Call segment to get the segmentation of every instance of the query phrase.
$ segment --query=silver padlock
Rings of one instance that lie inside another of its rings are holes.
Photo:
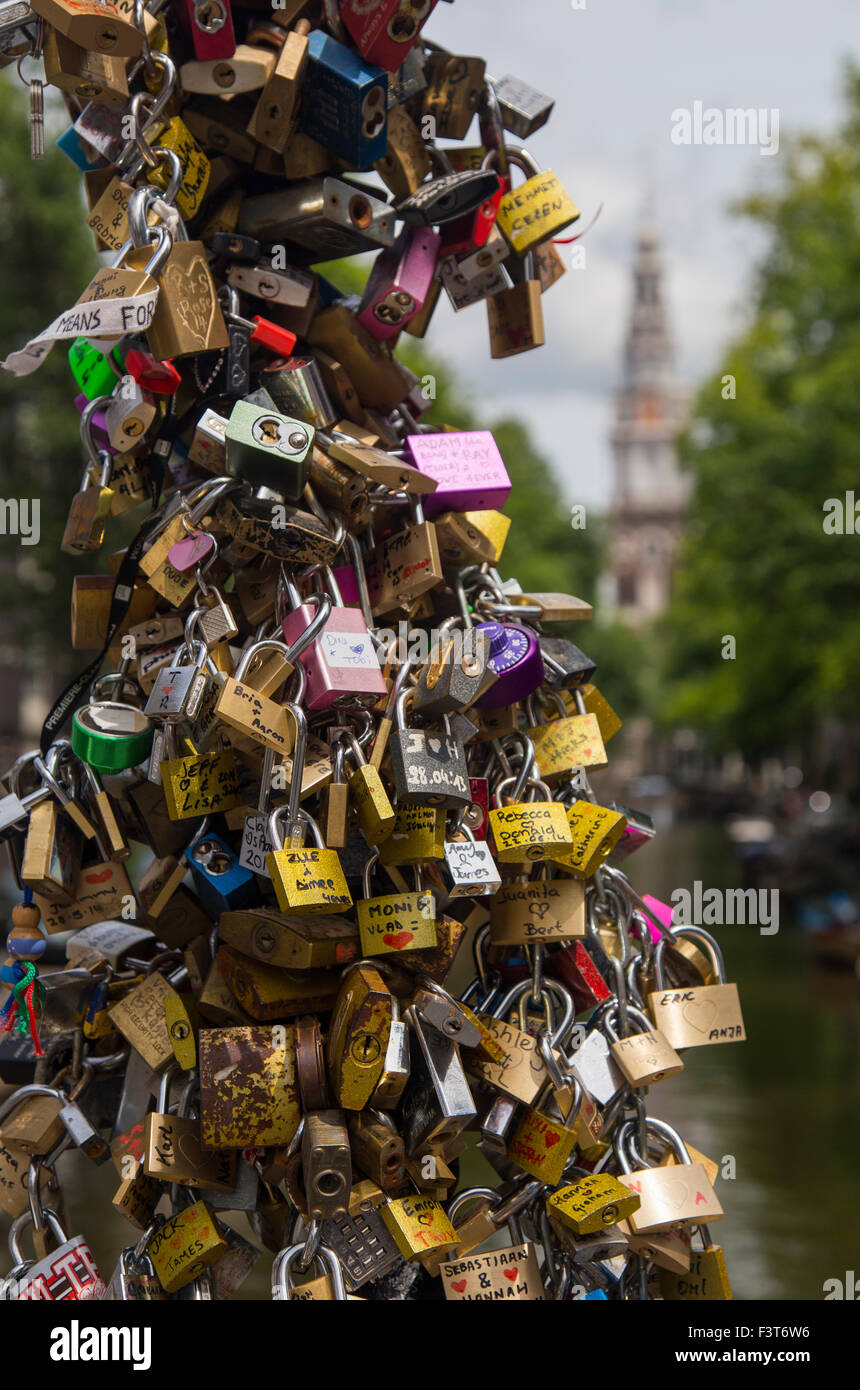
[[[321,261],[393,245],[396,218],[390,206],[357,186],[333,177],[323,176],[302,181],[285,190],[246,198],[241,207],[238,231],[269,243],[288,240],[312,249]]]
[[[143,712],[149,717],[169,722],[177,722],[194,719],[199,711],[209,685],[210,677],[206,668],[208,657],[207,645],[201,639],[191,646],[186,642],[178,651],[178,661],[160,670]]]
[[[627,1085],[626,1079],[610,1053],[608,1040],[599,1027],[595,1027],[570,1058],[570,1070],[599,1105],[607,1106],[620,1090]]]
[[[455,1138],[476,1117],[477,1113],[456,1043],[432,1026],[427,1026],[415,1009],[410,1007],[406,1014],[411,1033],[411,1059],[413,1078],[401,1108],[402,1132],[408,1157],[432,1143]]]
[[[308,304],[315,285],[315,275],[296,267],[288,266],[276,270],[266,263],[259,265],[232,264],[228,267],[226,277],[229,285],[243,293],[271,302],[302,309]]]
[[[223,473],[226,457],[226,445],[225,434],[228,422],[227,417],[221,415],[211,409],[207,409],[197,422],[188,452],[189,460],[216,474]]]

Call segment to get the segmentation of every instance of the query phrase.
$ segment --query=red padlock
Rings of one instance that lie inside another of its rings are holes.
[[[150,352],[133,347],[124,358],[124,371],[133,377],[137,383],[153,393],[171,395],[175,393],[181,383],[182,377],[171,361],[159,361]]]

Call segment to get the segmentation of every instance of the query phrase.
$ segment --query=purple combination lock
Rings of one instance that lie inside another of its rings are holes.
[[[499,450],[490,430],[431,433],[407,436],[406,441],[412,465],[438,482],[438,490],[423,499],[426,517],[435,516],[447,511],[473,511],[503,508],[511,490],[511,482]]]
[[[422,309],[433,279],[442,238],[427,227],[405,228],[392,247],[382,251],[376,259],[359,306],[358,322],[377,339],[383,340],[391,337]]]
[[[488,633],[490,638],[489,666],[497,673],[498,679],[486,693],[475,702],[477,708],[497,709],[522,700],[534,692],[546,677],[543,660],[535,633],[522,626],[491,621],[477,625],[476,630]]]

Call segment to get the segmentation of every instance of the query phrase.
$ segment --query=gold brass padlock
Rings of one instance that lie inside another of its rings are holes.
[[[548,1214],[561,1224],[580,1236],[602,1230],[635,1212],[640,1204],[640,1198],[615,1177],[605,1172],[580,1178],[573,1183],[558,1189],[547,1197],[546,1205]]]
[[[640,1207],[627,1218],[634,1233],[649,1235],[654,1232],[665,1232],[678,1225],[693,1226],[722,1217],[724,1213],[702,1165],[692,1163],[682,1140],[675,1130],[660,1120],[649,1118],[645,1122],[649,1138],[654,1135],[672,1148],[679,1160],[677,1165],[670,1167],[641,1167],[634,1171],[634,1162],[648,1163],[635,1149],[635,1121],[625,1121],[616,1130],[614,1143],[616,1154],[623,1170],[619,1175],[619,1181],[640,1197]]]
[[[202,1199],[181,1211],[156,1231],[146,1248],[160,1283],[166,1293],[175,1293],[197,1278],[229,1248],[212,1211]]]
[[[746,1035],[736,985],[726,983],[722,956],[717,943],[711,935],[700,928],[683,928],[684,936],[693,938],[704,945],[713,963],[718,983],[705,986],[674,989],[666,986],[664,975],[664,955],[668,936],[663,936],[657,944],[654,961],[657,988],[648,995],[649,1010],[658,1029],[673,1048],[683,1048],[746,1040]]]
[[[345,973],[333,1011],[326,1044],[326,1056],[332,1088],[336,1102],[344,1110],[361,1110],[367,1104],[383,1072],[386,1058],[386,1048],[392,1020],[392,996],[378,971],[368,964],[359,963]]]

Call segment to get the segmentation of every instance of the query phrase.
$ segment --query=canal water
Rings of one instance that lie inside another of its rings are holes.
[[[760,935],[757,927],[731,926],[711,928],[723,947],[729,979],[738,984],[749,1041],[687,1050],[683,1073],[649,1090],[648,1112],[673,1123],[690,1143],[720,1164],[728,1175],[718,1179],[715,1187],[727,1214],[712,1226],[712,1238],[723,1246],[736,1299],[822,1299],[826,1279],[844,1280],[847,1271],[860,1269],[858,1218],[858,1093],[860,1089],[860,986],[852,973],[820,969],[800,932],[783,920],[777,935]],[[730,845],[718,827],[687,826],[671,828],[626,863],[635,887],[667,901],[675,889],[740,887],[742,877]],[[96,1167],[72,1153],[60,1160],[71,1233],[85,1232],[105,1280],[111,1275],[118,1248],[135,1240],[133,1229],[109,1207],[117,1182],[112,1164]],[[237,1298],[268,1298],[271,1255],[265,1251]],[[471,1162],[463,1173],[467,1182],[484,1181],[493,1174]],[[246,1218],[231,1214],[230,1224],[248,1237]]]

